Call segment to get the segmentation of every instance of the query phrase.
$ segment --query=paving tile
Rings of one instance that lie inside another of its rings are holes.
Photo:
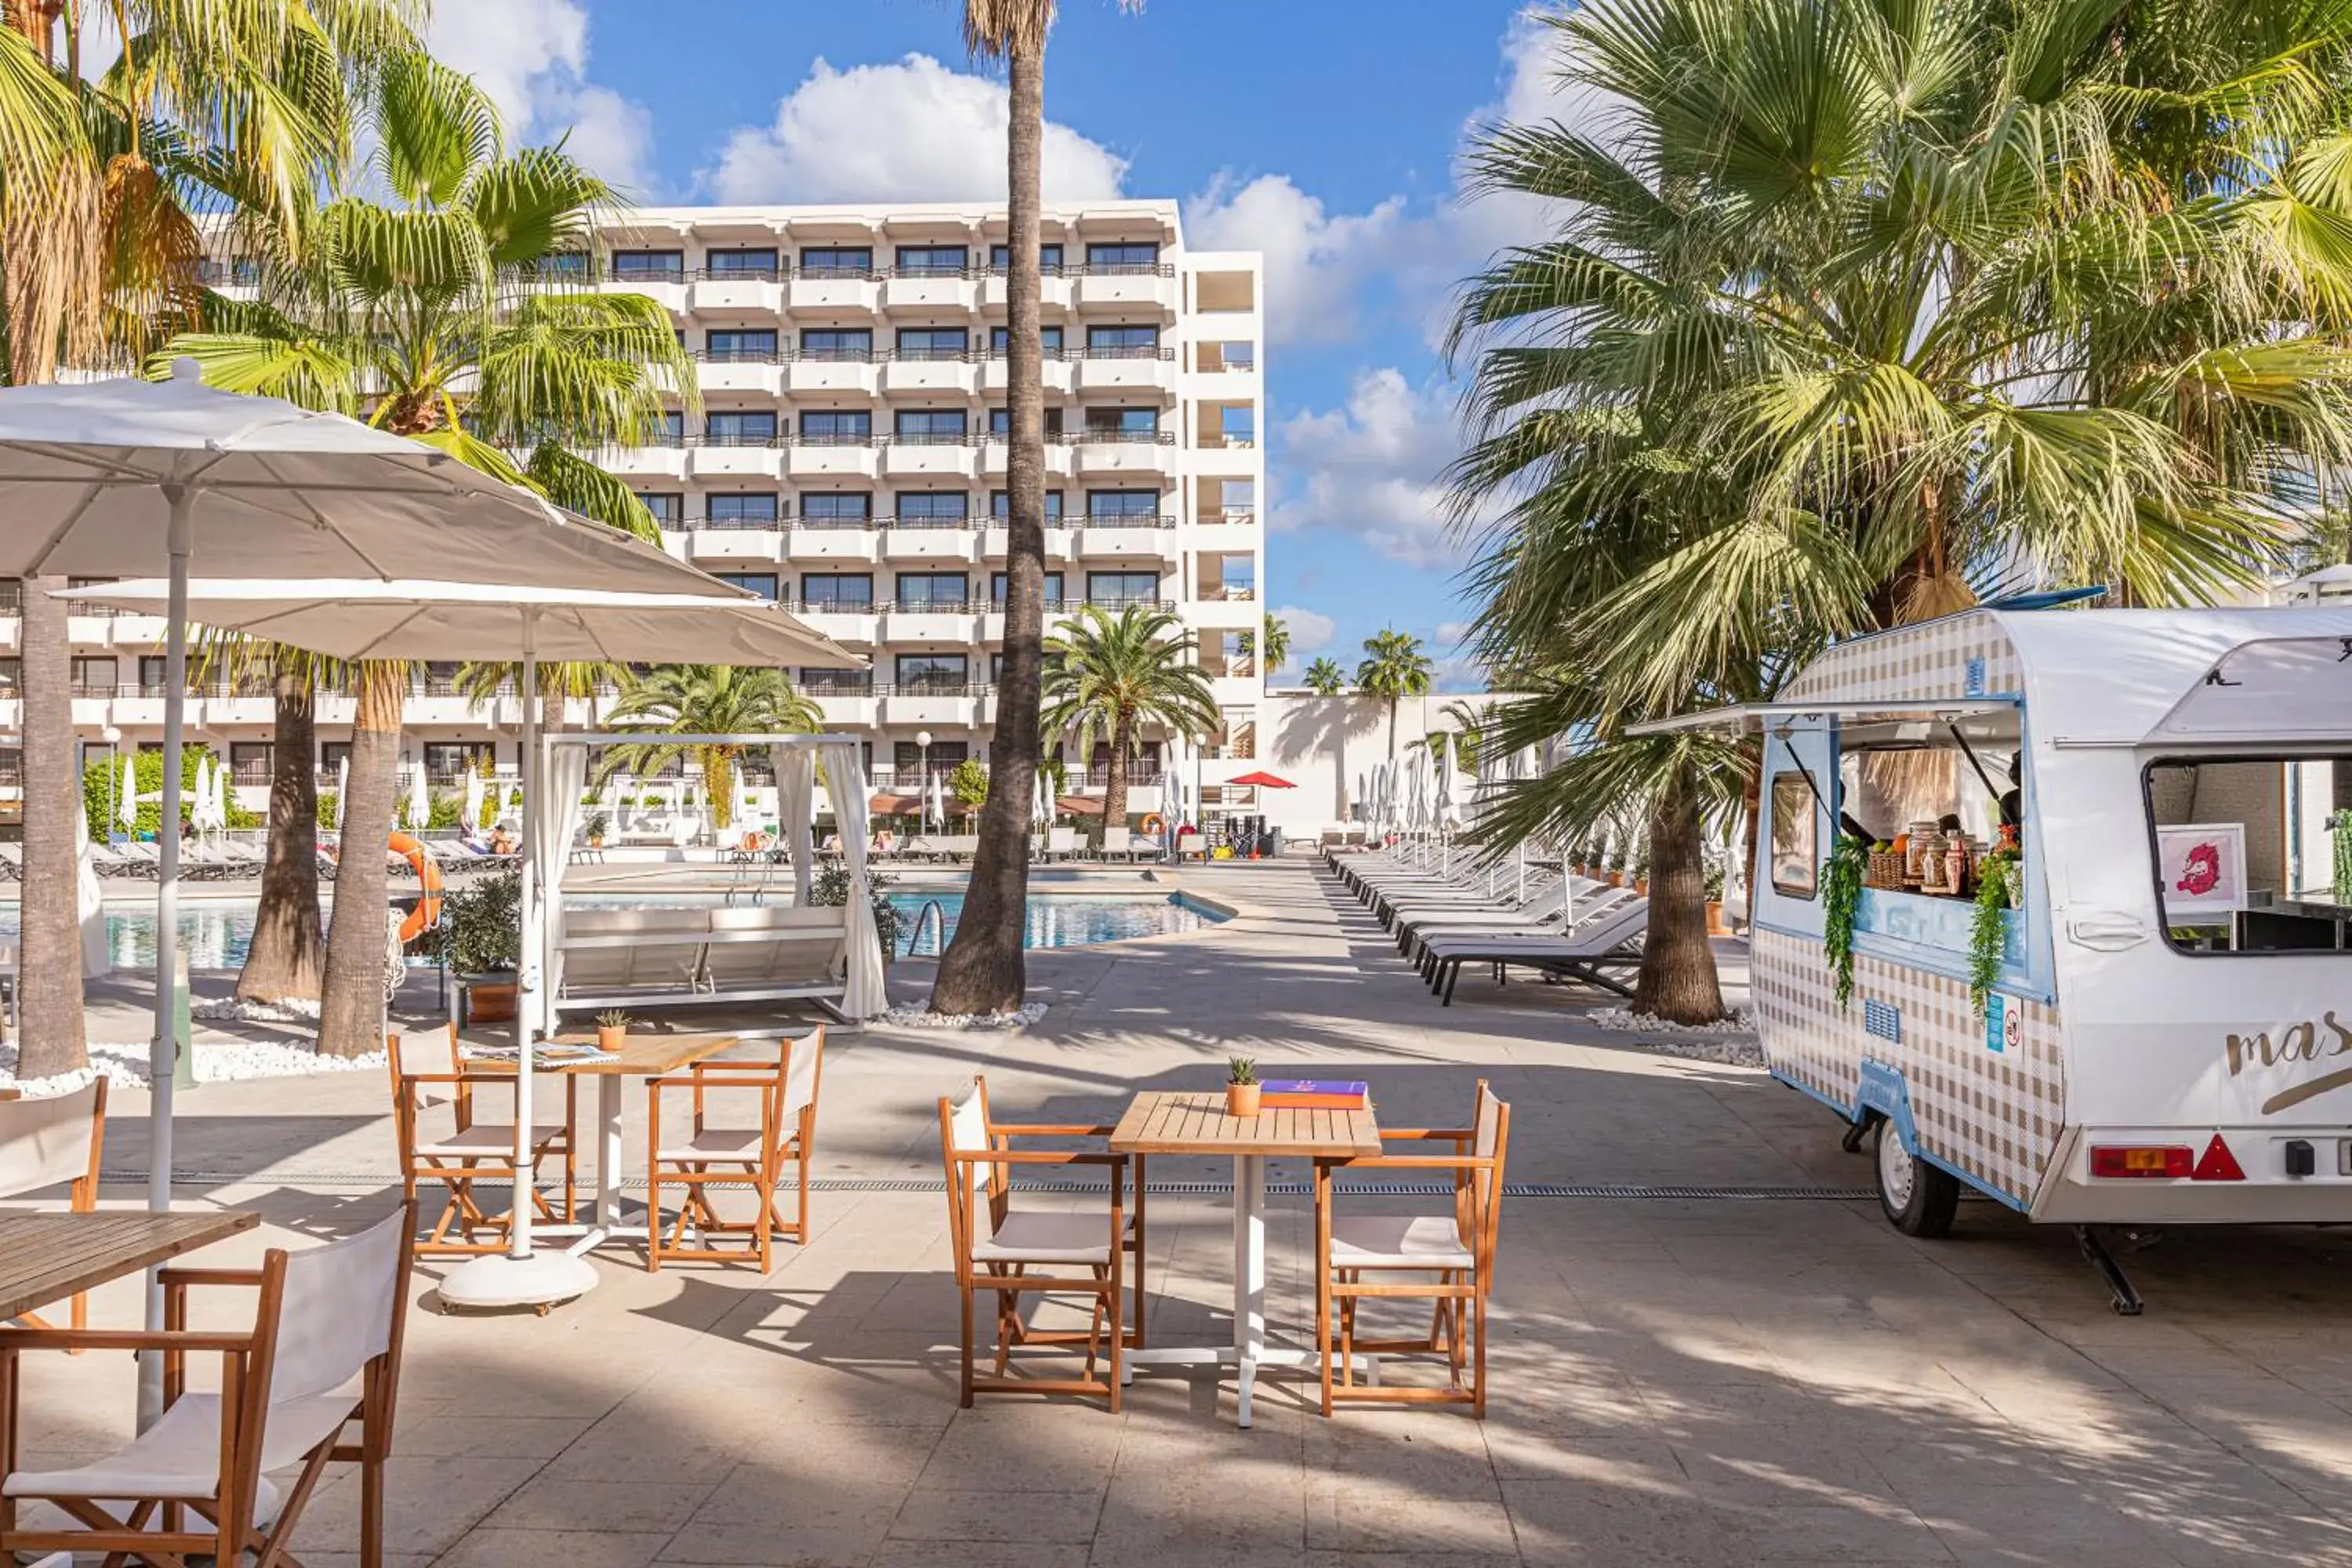
[[[1034,1491],[1011,1492],[986,1490],[920,1490],[912,1494],[887,1532],[892,1539],[929,1541],[1069,1543],[1091,1543],[1102,1506],[1100,1491],[1056,1492]]]
[[[1684,1496],[1550,1480],[1507,1480],[1501,1487],[1519,1552],[1528,1563],[1611,1568],[1637,1562],[1646,1568],[1727,1568],[1752,1561],[1724,1525],[1719,1510]]]
[[[472,1531],[439,1561],[438,1568],[647,1568],[667,1540],[667,1532],[640,1533],[596,1531],[482,1528]]]
[[[1786,1506],[1718,1509],[1719,1517],[1748,1562],[1802,1563],[1950,1563],[1953,1553],[1933,1528],[1899,1504],[1887,1507]]]
[[[673,1531],[685,1523],[713,1490],[715,1482],[683,1484],[625,1481],[578,1481],[542,1477],[521,1488],[484,1522],[494,1528],[530,1531]]]

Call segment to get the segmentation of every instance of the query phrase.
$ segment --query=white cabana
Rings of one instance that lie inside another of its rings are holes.
[[[805,908],[809,901],[814,872],[814,786],[812,770],[785,747],[772,748],[772,766],[777,784],[779,808],[779,834],[793,866],[795,904]],[[836,823],[842,822],[843,814],[837,797],[835,803]],[[845,825],[840,829],[846,839]]]
[[[81,972],[85,977],[100,977],[110,973],[110,964],[102,905],[102,891],[97,871],[86,809],[78,805],[75,812],[77,867],[77,915],[79,923]]]

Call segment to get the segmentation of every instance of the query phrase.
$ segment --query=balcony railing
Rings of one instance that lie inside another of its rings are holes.
[[[1075,361],[1148,361],[1172,362],[1175,356],[1172,346],[1141,345],[1119,345],[1116,346],[1094,346],[1065,350],[1059,357]]]
[[[872,434],[814,434],[780,432],[772,437],[699,434],[659,434],[627,449],[714,447],[963,447],[1003,446],[1010,439],[1007,434],[974,428],[966,431]],[[1058,446],[1137,445],[1171,447],[1177,445],[1175,432],[1084,429],[1045,432],[1045,443]],[[75,613],[116,614],[92,606]]]
[[[1178,524],[1178,518],[1171,514],[1090,514],[1078,519],[1074,525],[1085,529],[1173,530]]]
[[[1139,445],[1175,446],[1175,432],[1164,430],[1136,430],[1099,427],[1084,427],[1076,431],[1064,433],[1058,439],[1064,445]]]
[[[665,523],[664,527],[700,531],[781,531],[792,526],[790,518],[720,517],[705,515]]]
[[[799,614],[869,616],[879,613],[880,607],[871,601],[849,602],[824,600],[813,601],[802,599],[780,600],[780,605],[791,613]]]
[[[968,447],[981,444],[981,433],[967,429],[957,431],[895,431],[883,439],[882,444],[901,447]]]
[[[775,282],[783,280],[792,274],[788,264],[780,262],[764,266],[715,267],[707,266],[695,269],[693,275],[698,280]]]
[[[979,526],[978,521],[969,517],[898,516],[876,519],[875,527],[903,531],[971,531]]]
[[[611,261],[573,255],[551,263],[500,268],[501,282],[576,288],[586,284],[682,283],[691,279],[718,281],[879,281],[898,278],[915,279],[973,279],[1003,278],[1009,269],[994,263],[968,262],[961,267],[869,265],[865,267],[811,265],[782,257],[772,267],[689,268],[682,261],[669,266],[616,268]],[[1176,267],[1170,261],[1152,263],[1066,263],[1042,267],[1044,277],[1174,276]],[[198,277],[206,283],[257,281],[254,275],[227,261],[209,260],[198,264]]]
[[[796,683],[803,695],[822,698],[864,698],[875,695],[875,684],[870,672],[830,672],[812,671]]]
[[[934,599],[917,602],[892,602],[889,607],[896,614],[935,614],[949,615],[971,613],[980,607],[979,602],[969,599]]]
[[[940,679],[898,682],[877,682],[874,690],[879,696],[955,698],[959,699],[983,696],[990,689],[986,683],[970,680]]]
[[[976,356],[976,352],[968,347],[961,348],[936,347],[932,348],[899,348],[889,352],[889,357],[899,363],[971,363]]]
[[[763,431],[754,430],[746,431],[726,430],[708,430],[699,437],[698,444],[705,447],[741,447],[772,449],[789,443],[789,437],[774,430]]]
[[[784,363],[792,357],[788,352],[780,348],[761,349],[714,349],[705,348],[694,352],[694,358],[702,363],[743,363],[773,364]]]

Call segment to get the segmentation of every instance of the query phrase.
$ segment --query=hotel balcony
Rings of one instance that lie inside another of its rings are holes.
[[[1068,527],[1050,522],[1045,530],[1045,554],[1048,561],[1066,561],[1075,558],[1074,533]],[[1009,553],[1009,531],[1002,526],[991,526],[984,531],[981,542],[983,559],[1003,560]]]
[[[779,270],[748,274],[740,272],[719,274],[704,271],[693,280],[688,295],[691,310],[780,314],[785,307],[787,285]]]
[[[785,473],[793,479],[837,477],[875,479],[879,468],[879,455],[869,438],[860,437],[839,443],[814,443],[805,437],[795,438],[786,453]]]
[[[913,273],[892,276],[880,285],[880,308],[884,312],[969,313],[978,309],[979,289],[976,280],[956,273],[938,274]]]
[[[593,456],[596,464],[624,479],[684,479],[687,472],[687,452],[682,440],[653,445],[604,448]]]
[[[879,617],[870,609],[845,611],[828,606],[801,603],[787,606],[814,629],[845,646],[871,647],[878,641]]]
[[[1172,317],[1178,301],[1178,286],[1172,265],[1162,263],[1155,267],[1093,269],[1076,280],[1074,303],[1078,310],[1103,308],[1150,308]]]
[[[870,689],[859,693],[838,693],[818,690],[805,692],[815,703],[828,730],[856,730],[874,727],[879,722],[880,700]]]
[[[883,451],[882,475],[893,479],[955,478],[971,480],[978,474],[977,450],[963,435],[950,437],[891,437]]]
[[[687,477],[697,479],[760,478],[780,480],[785,469],[784,451],[774,443],[780,438],[734,438],[707,437],[689,450]]]
[[[877,683],[878,722],[885,725],[911,725],[947,730],[973,728],[980,724],[983,688],[975,684],[928,683],[917,686],[898,687]]]
[[[784,369],[784,388],[794,395],[821,394],[873,396],[878,394],[880,368],[868,358],[812,358],[796,356]]]
[[[970,608],[944,608],[934,605],[912,608],[886,606],[881,616],[879,634],[874,640],[888,644],[962,645],[975,641],[977,616]]]
[[[848,312],[870,315],[878,310],[881,284],[869,274],[842,272],[833,274],[803,272],[793,277],[786,288],[790,309],[796,312]]]
[[[1192,531],[1192,542],[1201,553],[1252,552],[1263,538],[1256,512],[1247,509],[1229,509],[1214,512],[1194,522]]]
[[[1067,478],[1074,472],[1075,463],[1070,447],[1062,443],[1056,434],[1048,432],[1045,452],[1045,468],[1048,478]],[[990,437],[982,447],[980,452],[981,473],[991,476],[1003,475],[1009,473],[1009,446],[1003,439]]]
[[[883,519],[882,552],[885,559],[962,564],[975,563],[979,559],[979,531],[967,521],[942,525],[926,521],[909,524]]]
[[[1069,395],[1076,384],[1076,367],[1069,359],[1049,353],[1041,366],[1043,384],[1047,394]],[[992,354],[981,364],[980,390],[1003,396],[1009,394],[1009,362],[1003,354]]]
[[[976,392],[979,383],[979,366],[961,356],[894,357],[882,366],[881,389],[885,394],[908,394],[971,396]]]
[[[716,356],[706,353],[698,357],[697,375],[699,390],[706,395],[716,393],[746,393],[779,395],[785,390],[786,366],[774,355],[726,354]]]
[[[1174,468],[1174,432],[1134,432],[1087,430],[1066,436],[1064,439],[1076,453],[1073,469],[1077,475],[1120,475],[1142,473],[1165,473]]]
[[[835,563],[875,563],[879,558],[879,534],[868,525],[844,527],[817,525],[803,521],[793,524],[783,536],[783,547],[788,559],[796,563],[814,564]]]
[[[682,270],[664,272],[632,273],[625,276],[609,276],[599,278],[594,285],[600,292],[620,294],[641,294],[656,301],[675,316],[684,314],[688,309],[688,287]]]
[[[1070,357],[1076,362],[1076,390],[1082,394],[1156,391],[1172,399],[1177,380],[1173,349],[1162,347],[1143,349],[1106,349],[1073,351]]]
[[[773,563],[784,559],[783,536],[779,525],[765,524],[755,527],[696,527],[687,534],[687,557],[691,563],[707,570],[726,569],[747,563]]]
[[[1082,522],[1076,543],[1077,553],[1090,560],[1106,557],[1139,557],[1164,560],[1173,560],[1179,555],[1179,537],[1172,516],[1157,519],[1112,519]]]
[[[1041,279],[1041,304],[1045,310],[1067,310],[1073,304],[1076,289],[1075,279],[1064,272],[1046,272]],[[982,308],[994,311],[1003,311],[1010,306],[1006,278],[1000,272],[992,272],[981,282],[980,299]]]

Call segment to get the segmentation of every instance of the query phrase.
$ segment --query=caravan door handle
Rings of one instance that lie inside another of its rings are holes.
[[[2138,916],[2125,911],[2095,910],[2066,917],[2065,931],[2069,941],[2079,946],[2099,952],[2119,952],[2147,942],[2151,932]]]

